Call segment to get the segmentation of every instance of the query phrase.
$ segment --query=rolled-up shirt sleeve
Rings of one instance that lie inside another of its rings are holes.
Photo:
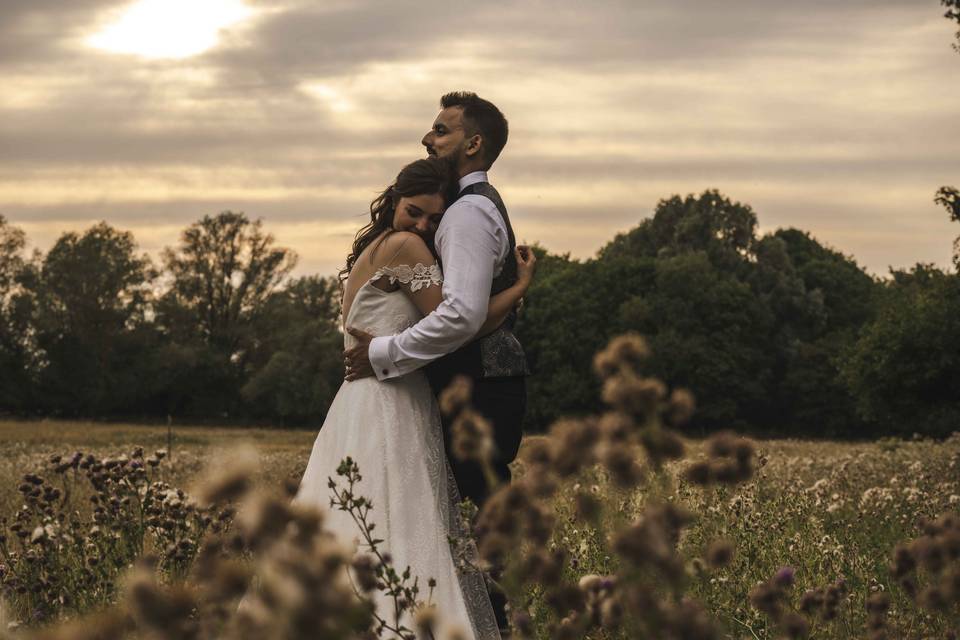
[[[445,213],[435,239],[435,245],[440,256],[443,270],[443,300],[437,309],[400,334],[373,338],[369,348],[369,358],[377,379],[385,380],[404,375],[454,351],[472,339],[478,332],[486,319],[492,282],[496,266],[501,260],[507,243],[503,226],[496,211],[480,206],[474,196],[466,196],[452,205]]]

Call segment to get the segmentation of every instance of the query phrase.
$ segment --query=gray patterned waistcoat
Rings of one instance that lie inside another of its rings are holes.
[[[434,386],[442,388],[454,375],[463,374],[476,378],[508,377],[530,375],[523,348],[513,332],[516,319],[516,312],[512,310],[501,326],[488,335],[471,342],[452,353],[436,361],[427,367],[427,374]],[[517,282],[517,266],[514,251],[516,245],[515,236],[504,203],[496,190],[488,183],[482,182],[467,186],[460,193],[460,197],[473,194],[484,196],[494,203],[507,229],[509,250],[501,272],[492,281],[491,296],[501,292]]]

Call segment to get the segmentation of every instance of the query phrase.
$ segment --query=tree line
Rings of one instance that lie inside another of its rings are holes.
[[[925,264],[891,272],[889,278],[874,278],[852,259],[794,228],[759,236],[754,210],[713,190],[661,200],[653,216],[609,242],[593,259],[578,260],[539,249],[539,273],[527,296],[517,329],[532,365],[527,431],[540,431],[560,415],[596,411],[599,386],[591,370],[592,356],[613,336],[631,330],[646,336],[653,350],[648,373],[695,392],[699,406],[691,428],[701,431],[732,427],[757,432],[837,437],[921,433],[944,436],[960,423],[960,275]],[[133,235],[102,222],[81,233],[64,233],[49,251],[25,257],[26,235],[0,216],[0,411],[17,415],[110,419],[207,420],[318,427],[342,379],[339,286],[336,277],[291,276],[297,256],[244,214],[227,211],[201,219],[183,230],[178,246],[163,250],[158,264],[138,251]],[[946,187],[936,199],[960,223],[960,195]]]
[[[297,258],[292,250],[275,246],[274,238],[243,214],[228,211],[201,219],[184,230],[178,247],[164,249],[159,267],[146,255],[138,254],[133,235],[102,222],[81,233],[64,233],[46,254],[22,255],[27,238],[0,216],[0,410],[13,414],[69,417],[246,420],[291,424],[321,419],[341,380],[340,353],[342,339],[337,329],[339,290],[335,277],[289,277]]]

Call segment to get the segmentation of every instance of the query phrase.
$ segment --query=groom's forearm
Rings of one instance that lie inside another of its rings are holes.
[[[369,358],[375,374],[381,381],[409,373],[461,347],[476,335],[486,316],[486,305],[488,298],[484,297],[477,301],[452,296],[445,299],[437,309],[412,327],[397,335],[376,338],[370,343]]]
[[[385,380],[409,373],[457,349],[477,335],[487,316],[494,265],[499,254],[501,241],[481,213],[470,207],[454,206],[446,212],[445,227],[438,232],[437,243],[443,266],[443,299],[439,306],[415,325],[395,336],[375,339],[370,343],[369,358],[378,379]]]

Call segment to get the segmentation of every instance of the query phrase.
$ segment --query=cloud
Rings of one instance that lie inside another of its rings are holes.
[[[248,2],[256,16],[222,31],[218,46],[186,60],[147,59],[87,49],[82,40],[111,20],[127,3],[103,0],[4,0],[0,13],[0,210],[43,245],[63,230],[101,219],[134,231],[146,247],[175,243],[178,229],[204,214],[231,208],[262,216],[281,241],[303,249],[300,271],[339,264],[357,215],[404,163],[423,154],[418,141],[435,114],[440,93],[466,87],[496,100],[511,120],[511,140],[493,175],[505,196],[518,229],[552,249],[584,257],[652,211],[659,198],[716,187],[756,208],[765,227],[794,226],[810,230],[879,272],[922,259],[948,264],[951,227],[930,201],[937,186],[957,181],[960,168],[952,143],[960,134],[955,115],[960,86],[950,80],[959,61],[950,47],[952,29],[935,8],[896,0],[810,1],[798,12],[795,5],[748,0],[717,3],[695,0],[666,3],[606,0],[586,6],[573,0],[488,3],[357,0]]]

